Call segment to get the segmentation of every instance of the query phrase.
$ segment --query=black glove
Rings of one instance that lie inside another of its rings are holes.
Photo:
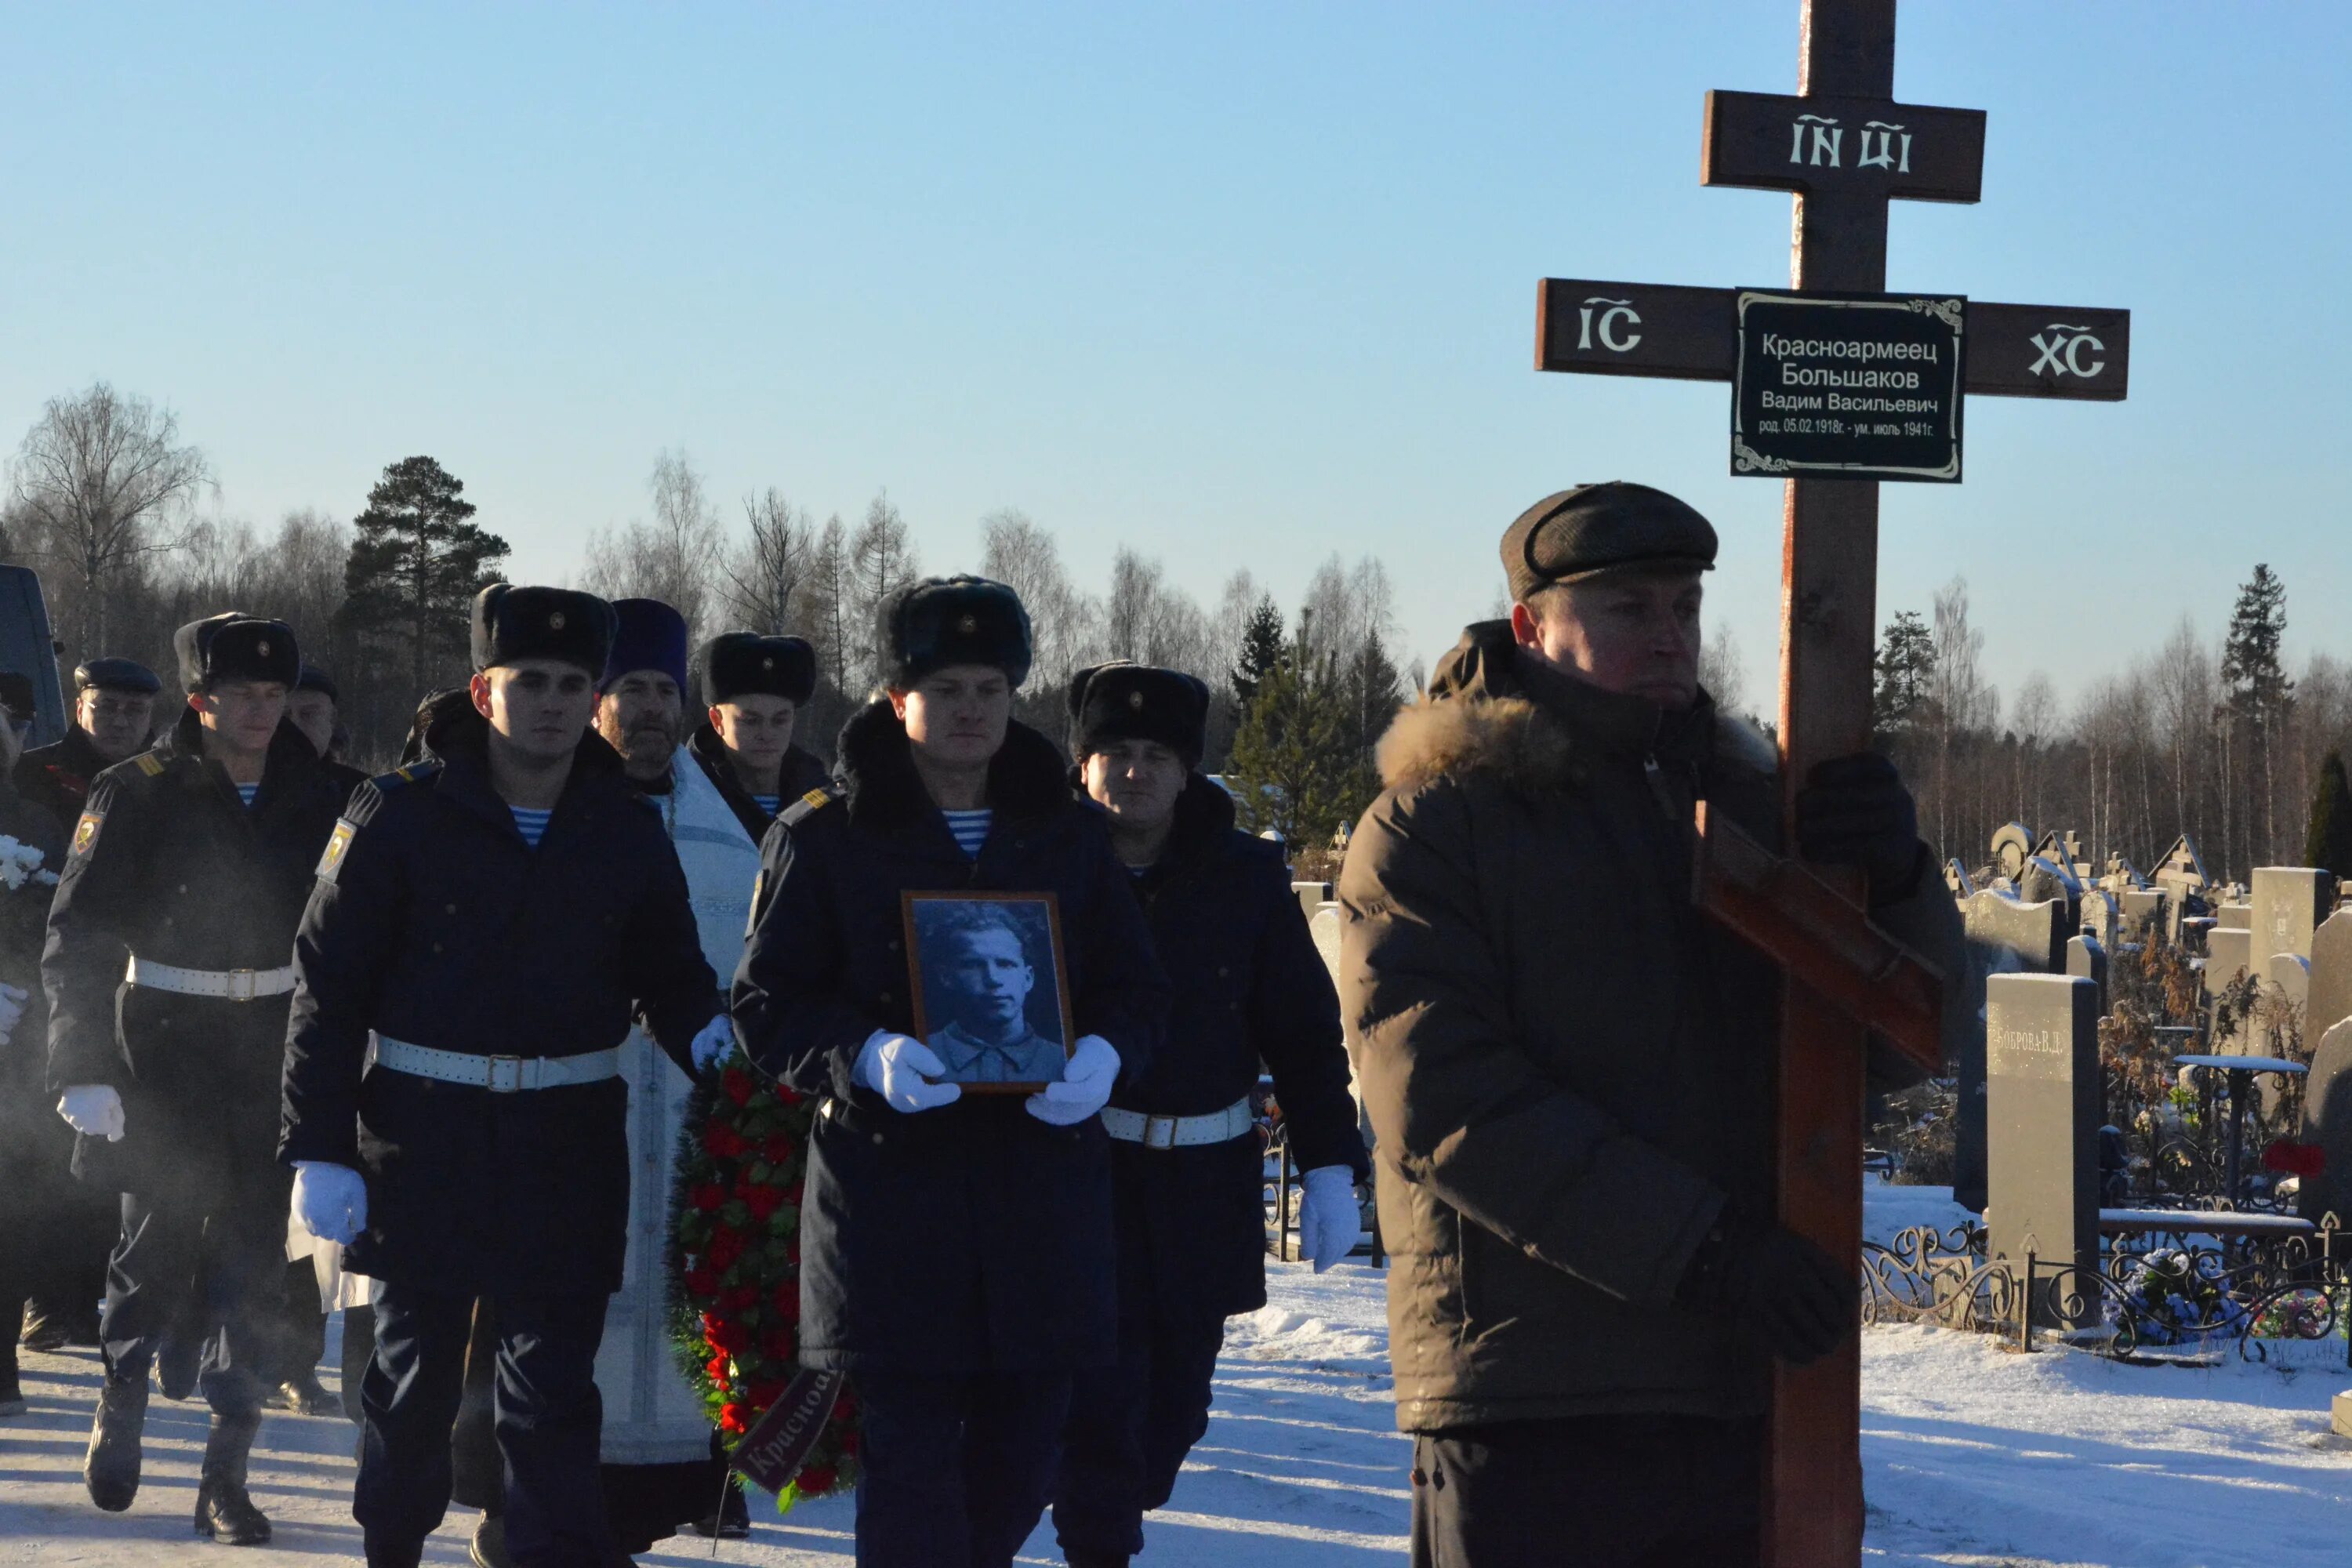
[[[1918,838],[1916,806],[1893,762],[1876,752],[1863,752],[1823,762],[1813,768],[1796,802],[1796,825],[1800,851],[1805,859],[1826,864],[1858,866],[1866,872],[1874,902],[1887,902],[1906,897],[1915,889],[1927,852]]]
[[[1675,1300],[1685,1308],[1727,1316],[1748,1329],[1780,1358],[1795,1365],[1806,1365],[1827,1353],[1855,1330],[1859,1315],[1857,1279],[1806,1238],[1777,1225],[1747,1221],[1727,1215],[1708,1232],[1685,1274]]]

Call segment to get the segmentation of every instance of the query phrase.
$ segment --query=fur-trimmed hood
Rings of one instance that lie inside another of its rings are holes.
[[[1641,700],[1607,692],[1518,655],[1507,621],[1474,623],[1440,664],[1426,693],[1400,711],[1376,749],[1376,763],[1385,788],[1412,788],[1443,776],[1490,773],[1517,794],[1532,795],[1586,783],[1591,766],[1612,757],[1733,767],[1769,776],[1778,771],[1777,748],[1751,724],[1720,711],[1705,691],[1688,710],[1670,711]]]

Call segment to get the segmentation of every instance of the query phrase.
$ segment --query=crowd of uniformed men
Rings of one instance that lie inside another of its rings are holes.
[[[83,1476],[100,1510],[134,1506],[151,1383],[212,1410],[193,1522],[215,1543],[268,1541],[247,1468],[265,1405],[322,1413],[323,1300],[348,1301],[343,1406],[361,1428],[353,1505],[370,1564],[414,1564],[453,1500],[480,1508],[476,1561],[607,1568],[682,1528],[740,1534],[746,1518],[699,1396],[675,1365],[665,1264],[670,1158],[693,1082],[736,1051],[819,1104],[800,1217],[802,1364],[851,1373],[861,1419],[858,1560],[879,1564],[1008,1563],[1049,1502],[1071,1564],[1125,1563],[1205,1424],[1224,1318],[1265,1302],[1261,1150],[1250,1097],[1268,1069],[1304,1175],[1303,1249],[1322,1268],[1357,1244],[1366,1163],[1332,987],[1276,846],[1238,831],[1225,790],[1200,773],[1209,693],[1193,675],[1116,662],[1073,679],[1068,752],[1011,717],[1032,658],[1028,614],[1003,584],[956,576],[902,589],[882,616],[883,690],[844,728],[831,774],[793,735],[818,674],[806,641],[738,631],[689,649],[685,621],[663,603],[493,584],[473,605],[471,682],[425,700],[400,767],[370,779],[340,762],[335,689],[283,623],[230,611],[180,628],[177,706],[152,671],[120,658],[82,664],[67,738],[19,758],[32,685],[1,677],[0,831],[41,852],[58,881],[0,895],[0,1038],[10,1053],[0,1276],[36,1349],[94,1342],[104,1367]],[[1023,985],[1066,984],[1069,1040],[1060,1075],[1038,1091],[966,1096],[917,1032],[901,895],[919,892],[1053,893],[1066,949]],[[12,1335],[0,1408],[21,1411]]]
[[[1366,1165],[1335,994],[1275,846],[1239,833],[1226,791],[1200,773],[1208,691],[1192,674],[1113,662],[1072,679],[1067,752],[1011,717],[1032,659],[1028,614],[1003,584],[964,576],[916,582],[888,600],[877,635],[885,689],[843,728],[830,780],[793,735],[817,674],[803,641],[730,633],[688,657],[686,625],[664,604],[497,584],[474,603],[471,684],[425,702],[402,767],[365,782],[332,763],[332,684],[306,672],[287,626],[230,613],[181,629],[182,709],[151,748],[158,681],[117,659],[82,667],[74,733],[18,764],[0,830],[64,859],[54,900],[0,892],[0,1037],[16,1037],[0,1270],[42,1344],[95,1335],[106,1367],[84,1474],[99,1508],[132,1506],[151,1375],[212,1405],[194,1524],[215,1542],[268,1538],[245,1475],[264,1399],[315,1405],[320,1297],[287,1275],[289,1234],[339,1246],[373,1310],[347,1313],[345,1396],[362,1428],[354,1506],[371,1565],[413,1565],[453,1498],[481,1509],[477,1561],[604,1568],[694,1521],[725,1533],[720,1450],[666,1345],[665,1172],[692,1080],[736,1050],[817,1106],[798,1222],[800,1363],[852,1377],[861,1425],[857,1561],[897,1568],[1006,1566],[1048,1507],[1071,1568],[1126,1563],[1205,1425],[1223,1320],[1265,1301],[1255,1081],[1268,1068],[1304,1180],[1303,1248],[1320,1269],[1356,1245]],[[1399,1424],[1411,1434],[1415,1568],[1654,1567],[1758,1562],[1765,1395],[1775,1363],[1814,1361],[1855,1331],[1856,1270],[1773,1220],[1769,1129],[1780,974],[1688,900],[1696,802],[1780,844],[1776,753],[1698,688],[1700,583],[1717,549],[1707,521],[1662,491],[1613,482],[1546,497],[1503,535],[1510,618],[1473,625],[1379,747],[1383,788],[1354,834],[1340,886],[1347,1025],[1376,1146]],[[1958,921],[1894,766],[1868,753],[1820,764],[1788,822],[1805,859],[1854,868],[1874,921],[1960,977]],[[926,1032],[910,966],[908,894],[1054,895],[1066,952],[1027,953],[1003,921],[965,921],[968,962],[994,966],[999,1028]],[[1066,984],[1062,1073],[1037,1089],[968,1093],[989,1053],[1036,1053],[1012,1002]],[[1974,1007],[1950,985],[1948,1032]]]

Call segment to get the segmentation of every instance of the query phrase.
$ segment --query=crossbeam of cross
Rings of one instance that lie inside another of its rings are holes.
[[[1696,895],[1702,908],[1780,963],[1786,972],[1776,1095],[1776,1195],[1780,1220],[1842,1258],[1861,1254],[1864,1051],[1874,1028],[1915,1059],[1934,1061],[1937,976],[1868,925],[1859,885],[1847,872],[1795,866],[1702,814]],[[1985,114],[1894,101],[1895,0],[1801,0],[1799,94],[1711,93],[1706,100],[1702,183],[1794,192],[1793,291],[1874,295],[1885,289],[1888,202],[1897,199],[1975,203],[1980,195]],[[1871,479],[1806,476],[1785,481],[1780,738],[1785,819],[1813,765],[1871,746],[1878,484]],[[1766,1469],[1765,1560],[1778,1568],[1857,1564],[1863,1534],[1859,1427],[1859,1342],[1854,1339],[1806,1369],[1776,1368]],[[1539,291],[1536,360],[1538,370],[1732,382],[1739,361],[1738,290],[1584,279],[1545,279]],[[2129,314],[2123,310],[1966,303],[1963,394],[2114,401],[2127,392]]]

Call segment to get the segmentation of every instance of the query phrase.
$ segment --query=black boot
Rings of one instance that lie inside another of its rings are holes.
[[[103,1379],[84,1469],[85,1483],[93,1502],[101,1511],[119,1512],[129,1509],[138,1491],[141,1476],[141,1439],[149,1395],[148,1381],[143,1369],[135,1381],[109,1374]]]
[[[224,1545],[255,1545],[268,1542],[271,1537],[270,1522],[253,1503],[247,1490],[247,1459],[261,1419],[257,1412],[234,1415],[215,1412],[203,1462],[194,1518],[194,1531]]]
[[[264,1395],[262,1402],[266,1408],[287,1410],[305,1415],[325,1415],[340,1411],[340,1402],[324,1389],[312,1372],[305,1371]]]

